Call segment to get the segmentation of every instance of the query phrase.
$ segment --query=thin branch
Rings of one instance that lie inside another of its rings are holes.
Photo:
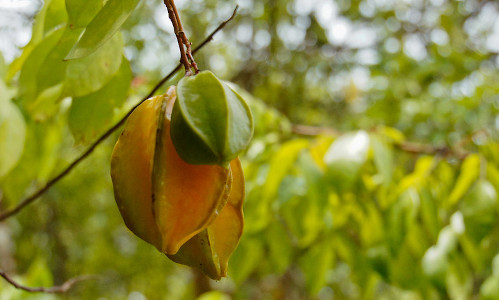
[[[448,147],[450,146],[436,147],[431,145],[404,141],[405,142],[394,143],[395,147],[402,151],[415,154],[424,154],[445,156],[450,156],[455,157],[462,160],[467,157],[470,153],[464,150],[459,147]],[[293,124],[291,130],[295,134],[306,136],[316,136],[321,135],[338,136],[342,133],[333,128],[325,127],[304,125],[298,124]]]
[[[195,48],[192,53],[194,54],[202,47],[206,44],[210,42],[213,38],[215,34],[223,28],[236,16],[239,6],[237,5],[234,10],[231,16],[226,20],[220,24],[217,28],[213,30],[211,34],[206,37],[204,41]]]
[[[192,44],[188,39],[183,28],[178,11],[174,2],[174,0],[170,0],[171,4],[179,26],[179,33],[184,44],[186,48],[186,54],[191,64],[192,68],[194,68],[196,74],[200,72],[197,65],[192,54],[192,50],[191,48]]]
[[[462,160],[467,157],[470,153],[464,150],[460,149],[456,147],[445,146],[437,147],[431,145],[411,142],[406,141],[394,144],[401,150],[410,153],[416,154],[420,154],[439,155],[445,157],[450,156],[455,157]]]
[[[142,103],[149,98],[167,81],[181,68],[181,64],[178,64],[173,70],[154,86],[150,93],[146,96],[138,103],[121,119],[104,133],[79,156],[61,172],[49,181],[41,188],[16,205],[15,207],[0,214],[0,222],[16,214],[24,208],[42,195],[56,183],[69,173],[76,166],[93,152],[96,147],[100,144],[115,131],[122,126],[134,110]],[[214,35],[222,29],[233,19],[236,14],[238,7],[236,6],[232,15],[228,19],[223,22],[205,38],[201,44],[194,49],[192,53],[194,54],[202,48],[212,40]]]
[[[75,277],[68,280],[61,285],[57,286],[49,287],[30,287],[24,286],[20,284],[15,281],[3,271],[0,271],[0,275],[3,279],[16,288],[22,290],[29,292],[36,293],[40,292],[43,293],[48,293],[52,294],[59,293],[64,293],[73,287],[73,285],[81,281],[94,279],[98,276],[92,275],[84,275]]]
[[[188,39],[183,29],[179,13],[173,0],[164,0],[164,3],[168,10],[169,17],[173,26],[179,47],[180,53],[180,62],[183,64],[186,71],[186,76],[192,75],[191,68],[193,68],[196,74],[200,71],[199,70],[195,61],[192,53],[191,44]]]
[[[174,32],[176,37],[180,52],[180,63],[184,66],[186,74],[186,76],[188,76],[192,75],[191,69],[191,65],[187,57],[184,47],[183,41],[181,37],[180,30],[179,20],[176,16],[172,4],[170,0],[164,0],[164,3],[167,8],[169,16],[170,19],[174,29]]]
[[[335,129],[327,127],[321,127],[313,126],[298,124],[293,124],[291,130],[293,133],[306,136],[315,136],[323,134],[324,135],[338,136],[340,133]]]

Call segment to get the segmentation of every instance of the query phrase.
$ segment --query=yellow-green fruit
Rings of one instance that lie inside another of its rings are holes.
[[[178,155],[171,141],[169,116],[175,97],[175,89],[171,87],[166,95],[157,96],[145,101],[130,116],[112,154],[111,169],[115,198],[122,216],[129,229],[139,237],[155,246],[165,254],[175,254],[182,245],[194,236],[207,228],[215,219],[227,201],[226,190],[230,190],[229,177],[229,170],[217,165],[191,165],[183,161]]]

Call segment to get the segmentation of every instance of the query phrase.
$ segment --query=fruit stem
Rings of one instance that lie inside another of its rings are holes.
[[[192,74],[191,69],[194,69],[195,73],[196,74],[200,72],[192,54],[191,44],[189,41],[183,29],[183,28],[178,11],[174,2],[174,0],[164,0],[164,3],[168,10],[169,17],[172,23],[177,40],[180,52],[180,62],[184,67],[186,72],[186,76],[191,76]]]

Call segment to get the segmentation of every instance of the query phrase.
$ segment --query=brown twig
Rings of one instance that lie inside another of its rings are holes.
[[[176,7],[174,0],[170,0],[179,28],[179,33],[181,37],[182,41],[186,48],[186,54],[191,64],[192,68],[194,68],[196,75],[199,71],[199,70],[192,53],[192,44],[188,39],[183,28],[183,26],[181,22],[180,16]]]
[[[455,157],[459,159],[463,159],[470,154],[459,147],[452,147],[448,146],[436,147],[431,145],[411,142],[407,141],[402,141],[404,142],[394,143],[394,146],[401,150],[405,152],[416,154],[424,154],[446,156],[450,156]],[[295,134],[306,136],[314,136],[323,135],[338,136],[342,133],[333,128],[325,127],[304,125],[298,124],[293,124],[291,130]]]
[[[184,66],[186,74],[186,76],[188,76],[192,75],[191,69],[191,65],[187,57],[184,47],[183,41],[181,37],[180,32],[178,21],[178,20],[175,15],[175,13],[171,4],[171,1],[167,0],[163,0],[167,8],[170,20],[171,20],[177,40],[180,52],[180,63]]]
[[[307,125],[297,124],[293,124],[291,130],[293,133],[306,136],[315,136],[323,134],[324,135],[338,136],[340,134],[336,129],[325,127],[320,127]]]
[[[167,8],[169,16],[173,26],[180,52],[180,61],[184,66],[186,72],[186,76],[192,75],[191,67],[193,68],[196,74],[200,71],[194,59],[191,47],[192,44],[189,41],[184,31],[178,11],[174,2],[174,0],[164,0],[164,3]]]
[[[395,146],[399,149],[405,152],[416,154],[420,154],[439,155],[443,157],[451,156],[462,160],[467,157],[470,153],[464,150],[458,148],[447,146],[436,147],[431,145],[411,142],[406,141],[404,142],[396,143]]]
[[[29,292],[36,293],[40,292],[43,293],[48,293],[52,294],[59,293],[64,293],[73,287],[73,285],[81,281],[92,279],[94,279],[98,276],[92,275],[83,275],[72,278],[64,282],[62,285],[49,287],[30,287],[24,286],[20,284],[15,281],[3,271],[0,271],[0,275],[3,279],[16,288]]]
[[[178,64],[173,70],[154,86],[150,93],[146,96],[138,103],[121,119],[98,138],[93,144],[62,171],[60,173],[50,180],[41,188],[16,205],[15,207],[0,214],[0,222],[16,214],[43,194],[72,170],[76,166],[93,152],[96,147],[100,144],[115,131],[124,124],[127,119],[136,108],[142,103],[149,98],[167,81],[181,68],[181,64]],[[228,19],[224,21],[204,39],[202,43],[191,52],[194,54],[202,48],[212,40],[214,35],[223,28],[233,19],[237,12],[238,7],[236,6],[232,15]]]

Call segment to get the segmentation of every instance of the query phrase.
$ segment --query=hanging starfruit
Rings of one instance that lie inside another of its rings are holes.
[[[250,110],[244,99],[226,84],[209,71],[204,71],[194,76],[185,77],[179,81],[177,89],[177,99],[173,109],[171,134],[174,145],[182,159],[191,164],[217,164],[225,167],[242,151],[249,145],[253,132],[253,122]]]
[[[229,257],[235,249],[242,234],[244,226],[242,208],[244,197],[244,177],[240,162],[238,158],[230,162],[230,168],[232,172],[232,186],[227,203],[221,211],[219,215],[207,228],[185,243],[175,255],[169,255],[169,258],[176,262],[199,268],[212,279],[218,279],[227,275],[228,263]]]
[[[147,100],[136,109],[130,116],[112,154],[111,172],[116,202],[127,227],[140,238],[153,245],[176,262],[199,268],[214,280],[226,275],[228,258],[235,249],[242,233],[243,222],[242,207],[244,196],[244,178],[238,158],[233,159],[226,167],[218,165],[195,165],[185,162],[179,155],[170,137],[170,115],[176,96],[175,87],[171,87],[165,95],[157,96]]]

